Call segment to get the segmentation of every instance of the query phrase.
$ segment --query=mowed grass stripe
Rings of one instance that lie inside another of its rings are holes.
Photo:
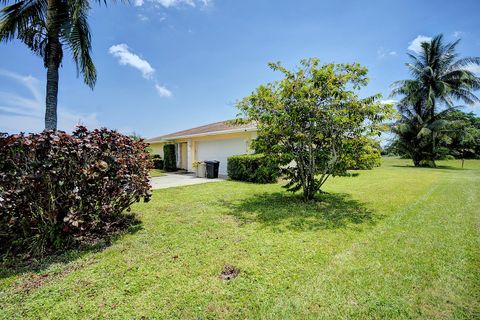
[[[479,253],[476,249],[480,248],[479,233],[479,174],[470,172],[455,173],[441,170],[442,178],[426,193],[405,210],[401,210],[358,243],[335,257],[325,270],[320,271],[316,278],[296,289],[298,295],[287,300],[279,301],[270,318],[289,316],[304,318],[333,318],[337,317],[357,319],[373,318],[380,319],[390,318],[459,319],[479,319]]]

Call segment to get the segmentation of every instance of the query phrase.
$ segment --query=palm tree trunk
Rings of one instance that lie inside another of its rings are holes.
[[[57,105],[58,85],[58,81],[59,77],[58,72],[59,67],[57,64],[49,62],[47,66],[47,74],[46,97],[46,101],[45,124],[45,129],[57,130]]]
[[[412,160],[414,164],[415,167],[419,167],[420,165],[420,158],[419,156],[415,154],[415,155],[412,156]]]
[[[436,133],[434,132],[432,132],[432,143],[431,160],[431,165],[434,169],[436,166],[435,160],[436,156]]]
[[[435,161],[436,147],[435,142],[436,136],[435,131],[432,130],[431,135],[432,139],[431,144],[431,154],[430,156],[431,158],[429,162],[429,166],[434,167],[436,167]],[[431,112],[430,119],[430,123],[433,123],[435,120],[435,111],[436,107],[435,102],[435,98],[434,96],[431,100],[431,105],[430,114]],[[430,85],[429,90],[429,100],[432,93],[433,91]]]
[[[62,49],[59,37],[59,30],[57,21],[58,19],[58,0],[48,0],[47,16],[46,20],[48,35],[45,58],[44,62],[47,69],[46,101],[45,124],[45,129],[57,130],[57,102],[58,90],[59,68],[62,58]]]

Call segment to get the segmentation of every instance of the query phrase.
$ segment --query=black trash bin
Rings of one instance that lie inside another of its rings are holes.
[[[212,161],[205,161],[206,167],[206,177],[211,179],[216,178],[218,178],[219,162],[219,161],[214,160]]]

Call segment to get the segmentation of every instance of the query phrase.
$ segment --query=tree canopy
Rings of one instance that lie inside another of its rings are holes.
[[[264,154],[283,168],[283,172],[289,181],[285,188],[291,191],[303,190],[303,198],[311,201],[329,177],[347,174],[348,165],[357,153],[364,152],[364,147],[371,147],[370,137],[378,134],[385,128],[384,121],[393,115],[392,105],[383,104],[380,100],[381,96],[377,95],[361,99],[356,92],[368,83],[367,69],[357,64],[338,64],[330,63],[321,65],[319,59],[313,58],[306,60],[301,60],[298,68],[292,71],[288,70],[279,63],[269,63],[270,68],[283,74],[283,79],[259,87],[250,95],[241,100],[237,105],[241,113],[242,121],[252,121],[257,124],[258,136],[252,143],[255,150]]]
[[[436,150],[438,159],[452,157],[462,159],[473,159],[480,158],[480,117],[476,116],[473,112],[467,113],[460,110],[451,110],[445,113],[442,120],[444,123],[436,138],[437,142]],[[385,154],[399,155],[405,157],[411,157],[410,153],[406,151],[403,140],[396,137],[385,149]]]

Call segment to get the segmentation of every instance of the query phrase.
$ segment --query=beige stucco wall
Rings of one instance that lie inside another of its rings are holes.
[[[192,149],[192,162],[196,160],[197,160],[196,153],[196,142],[214,140],[220,140],[229,139],[244,138],[246,142],[246,148],[245,152],[247,153],[251,152],[250,148],[249,147],[251,140],[255,138],[256,136],[256,132],[252,132],[250,131],[248,132],[244,132],[224,134],[215,135],[198,137],[194,138],[191,139]]]
[[[182,169],[188,170],[188,156],[187,147],[187,143],[181,143],[180,146],[180,166],[178,166]]]
[[[255,131],[246,131],[244,132],[231,133],[223,134],[216,134],[212,135],[204,136],[193,137],[188,139],[177,139],[166,142],[158,142],[150,143],[150,146],[152,154],[159,154],[162,158],[164,157],[163,150],[163,146],[167,143],[181,143],[180,149],[180,153],[181,161],[182,168],[191,171],[193,170],[192,163],[197,160],[196,155],[196,143],[202,141],[232,139],[244,138],[246,145],[245,153],[252,153],[253,151],[249,147],[252,140],[256,138],[257,135]]]
[[[161,156],[163,160],[164,157],[164,154],[163,149],[164,143],[150,143],[149,145],[152,154],[157,154]]]

